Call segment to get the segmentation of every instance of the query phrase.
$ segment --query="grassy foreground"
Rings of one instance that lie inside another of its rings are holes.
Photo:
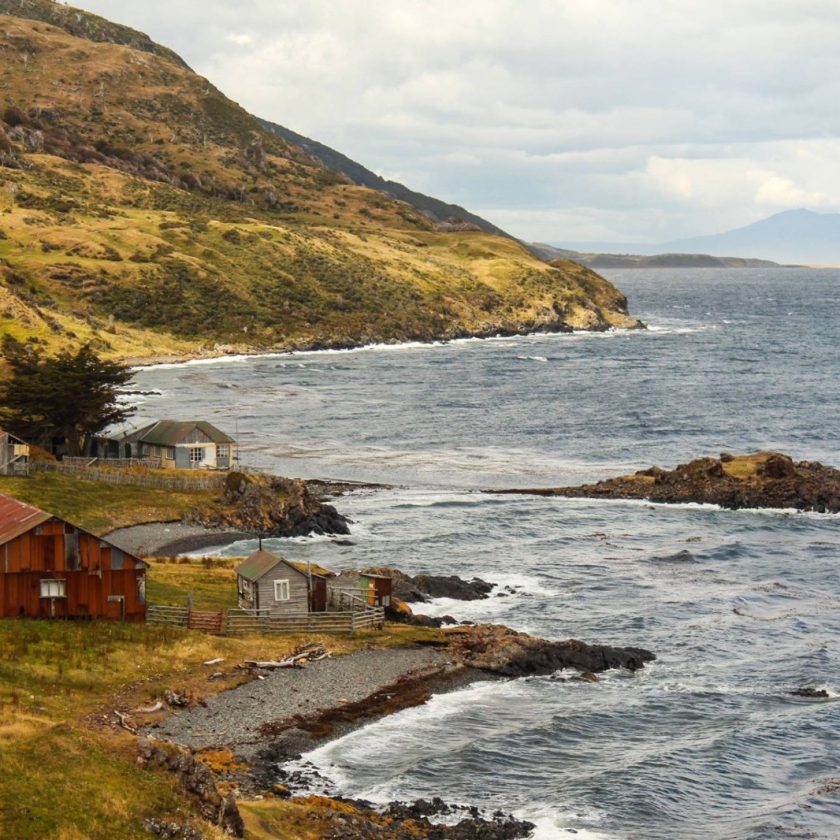
[[[421,640],[443,639],[441,631],[390,624],[382,633],[294,635],[275,637],[218,637],[181,629],[117,623],[0,619],[0,803],[0,837],[18,840],[100,840],[148,838],[142,820],[153,817],[190,822],[211,840],[223,835],[193,815],[188,802],[173,786],[173,778],[162,772],[138,769],[134,737],[114,726],[112,713],[150,705],[170,688],[198,700],[242,683],[248,678],[232,666],[245,659],[279,657],[306,641],[319,641],[336,654],[409,644]],[[197,607],[218,608],[232,605],[235,595],[231,560],[155,562],[149,572],[149,602],[183,603],[191,591]],[[328,801],[295,800],[291,802],[270,799],[241,806],[249,837],[318,837],[318,813],[332,807]],[[225,662],[210,669],[201,663],[222,656]],[[224,678],[208,682],[209,671],[223,669]]]

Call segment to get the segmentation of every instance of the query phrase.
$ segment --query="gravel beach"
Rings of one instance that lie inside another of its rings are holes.
[[[116,529],[106,535],[108,540],[125,551],[138,557],[159,556],[168,556],[199,551],[226,545],[238,540],[252,538],[254,534],[233,530],[208,529],[200,526],[188,525],[178,522],[156,522]]]
[[[363,651],[310,663],[302,668],[277,670],[260,679],[208,699],[206,705],[174,714],[159,725],[146,730],[148,734],[194,748],[229,746],[237,755],[247,758],[265,747],[268,739],[260,730],[267,724],[283,725],[297,716],[314,717],[349,703],[357,703],[404,677],[428,678],[456,669],[446,652],[425,648],[400,648],[394,649]]]

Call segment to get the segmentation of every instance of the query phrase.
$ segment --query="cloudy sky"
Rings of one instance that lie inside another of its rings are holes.
[[[840,4],[835,0],[418,0],[75,0],[81,7],[142,30],[178,52],[192,67],[253,113],[326,143],[381,174],[439,198],[460,203],[524,239],[561,242],[592,240],[652,242],[725,230],[788,208],[840,211]]]

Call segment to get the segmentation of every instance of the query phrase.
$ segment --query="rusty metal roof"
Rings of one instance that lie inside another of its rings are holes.
[[[0,495],[0,545],[4,544],[52,518],[52,515],[32,506],[5,495]]]
[[[336,573],[315,563],[308,563],[300,561],[285,561],[290,565],[303,574],[311,574],[318,577],[337,577]]]

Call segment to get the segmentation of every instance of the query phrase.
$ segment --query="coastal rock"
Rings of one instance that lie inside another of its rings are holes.
[[[553,641],[537,638],[501,625],[477,625],[469,627],[462,626],[448,631],[449,651],[457,661],[465,666],[503,676],[512,677],[552,673],[569,667],[582,672],[597,673],[611,668],[623,668],[634,671],[643,667],[646,662],[655,660],[655,654],[641,648],[592,645],[576,640]]]
[[[312,494],[303,480],[255,473],[233,472],[227,476],[222,502],[210,511],[198,511],[187,517],[189,523],[211,528],[235,529],[270,536],[292,537],[313,534],[350,534],[347,520],[332,506],[323,502]]]
[[[138,765],[145,768],[163,768],[174,774],[181,788],[194,799],[200,814],[210,822],[219,826],[228,834],[235,837],[244,837],[244,824],[233,796],[221,794],[217,787],[215,778],[211,770],[193,756],[190,750],[176,745],[147,738],[141,738],[138,743]],[[176,836],[163,834],[162,836]]]
[[[388,575],[392,580],[392,594],[403,601],[423,603],[430,598],[450,598],[458,600],[476,600],[488,598],[495,585],[476,577],[470,580],[466,580],[454,575],[431,575],[425,574],[410,576],[398,569],[385,567],[373,567],[362,570],[362,573]]]
[[[759,452],[754,454],[735,456],[723,452],[720,459],[700,458],[670,470],[654,467],[639,471],[634,474],[601,481],[595,484],[547,489],[491,491],[540,495],[599,498],[640,499],[665,503],[707,503],[730,509],[749,508],[789,508],[804,511],[840,513],[840,470],[815,462],[795,462],[789,456],[776,452]]]
[[[796,696],[813,699],[827,699],[829,696],[828,692],[824,689],[819,689],[812,687],[801,687],[789,692],[791,695]]]

